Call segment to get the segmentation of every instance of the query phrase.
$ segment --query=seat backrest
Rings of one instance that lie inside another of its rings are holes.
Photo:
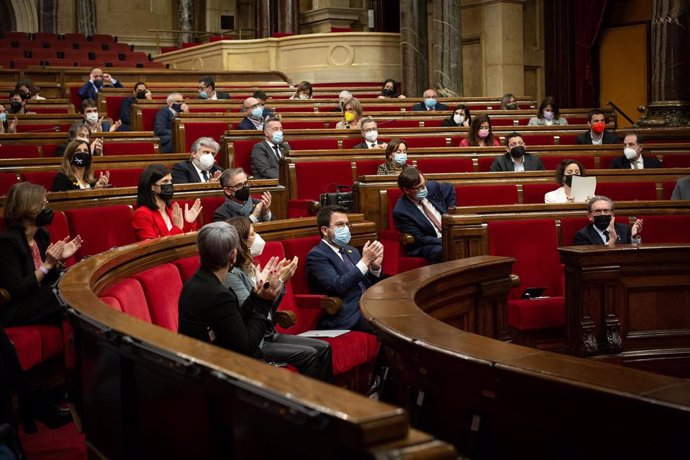
[[[596,189],[597,195],[603,195],[608,197],[614,201],[655,200],[657,199],[656,183],[652,182],[598,182]]]
[[[378,166],[384,162],[383,159],[369,159],[367,160],[356,160],[357,177],[365,175],[376,175],[378,170]]]
[[[419,158],[417,161],[417,168],[424,173],[435,173],[458,172],[473,172],[473,164],[471,158],[446,157],[444,158]]]
[[[21,180],[18,174],[11,172],[0,172],[0,196],[6,195],[10,187]]]
[[[182,147],[184,152],[188,152],[191,150],[191,146],[199,137],[211,137],[217,141],[220,140],[221,137],[228,128],[228,123],[220,121],[218,122],[213,122],[209,121],[199,122],[186,121],[183,122],[184,130],[184,139],[185,143]]]
[[[395,188],[391,189],[386,189],[386,192],[388,204],[388,229],[395,229],[395,226],[393,218],[393,212],[396,202],[402,197],[403,193],[399,188]]]
[[[213,217],[215,210],[223,204],[225,200],[224,196],[209,196],[201,198],[202,212],[201,210],[202,224],[204,225],[213,222]]]
[[[157,325],[173,331],[177,331],[178,325],[178,304],[180,293],[182,289],[182,282],[179,270],[173,263],[165,263],[135,274],[133,277],[141,283],[146,298],[150,316],[153,323]]]
[[[151,324],[151,318],[144,291],[139,281],[133,278],[125,278],[101,293],[101,297],[110,297],[115,298],[121,307],[121,311]]]
[[[540,157],[544,166],[545,170],[551,170],[555,171],[556,169],[563,160],[570,159],[578,161],[587,169],[594,169],[595,163],[594,156],[589,155],[587,156],[574,156],[570,155],[566,156],[549,156],[545,155]]]
[[[291,280],[291,284],[295,294],[310,294],[306,272],[306,261],[309,251],[319,243],[321,239],[317,234],[313,236],[287,239],[282,242],[286,258],[291,259],[296,256],[300,259],[296,272]]]
[[[318,161],[316,162],[299,162],[295,164],[295,172],[297,184],[297,198],[302,199],[309,199],[318,201],[320,193],[332,192],[336,191],[336,186],[343,185],[353,187],[352,167],[350,161],[330,161],[326,162]]]
[[[154,154],[155,152],[154,143],[149,141],[143,141],[141,142],[106,142],[104,148],[107,155],[131,155]],[[118,117],[114,119],[119,119],[119,115]]]
[[[439,147],[443,147],[447,146],[445,137],[441,136],[429,136],[411,137],[409,136],[404,139],[409,149],[410,148]]]
[[[262,140],[258,138],[257,139],[247,140],[237,140],[233,142],[234,155],[231,166],[237,168],[243,168],[249,176],[251,173],[251,162],[250,158],[252,149],[255,144]],[[258,136],[258,130],[256,135]]]
[[[686,168],[690,167],[690,154],[663,154],[663,167],[668,168]]]
[[[523,204],[531,204],[544,203],[544,195],[549,192],[554,190],[559,187],[557,184],[547,183],[526,183],[522,185],[523,189]]]
[[[658,215],[656,216],[649,216],[643,217],[643,224],[642,241],[645,243],[690,243],[690,216],[686,215]]]
[[[553,219],[535,219],[533,220],[519,220],[491,221],[488,225],[489,251],[491,255],[496,255],[514,257],[516,261],[513,266],[513,270],[520,278],[520,286],[511,290],[511,298],[520,298],[525,289],[535,287],[541,287],[546,288],[544,295],[551,296],[563,295],[561,281],[562,270],[558,250],[558,238],[556,225]]]
[[[337,139],[333,138],[316,138],[314,139],[298,139],[290,140],[289,143],[292,151],[301,150],[311,150],[332,149],[330,150],[338,149],[338,144]]]
[[[478,171],[481,172],[489,172],[492,164],[494,160],[494,158],[490,157],[481,157],[479,158],[478,159]]]
[[[180,259],[178,259],[173,262],[179,270],[180,276],[183,283],[190,279],[199,268],[200,266],[200,260],[198,255],[195,255]]]
[[[580,217],[575,217],[563,218],[560,220],[561,230],[561,246],[572,246],[574,242],[574,238],[576,233],[581,229],[590,224],[589,219],[585,216]]]
[[[46,188],[47,191],[51,191],[57,173],[53,171],[29,171],[25,172],[21,172],[21,176],[24,181],[30,182],[34,184],[41,185]]]
[[[663,198],[666,200],[670,200],[671,198],[676,185],[677,181],[673,180],[674,181],[664,181],[662,185],[663,185]]]
[[[110,169],[109,183],[114,187],[137,187],[139,179],[143,170],[142,168],[124,168],[120,169]],[[95,176],[98,177],[100,170],[96,172]]]
[[[40,157],[39,147],[38,145],[24,144],[5,144],[0,146],[0,159],[11,158],[36,158]]]
[[[518,203],[519,198],[516,186],[511,184],[501,184],[499,185],[475,185],[455,186],[456,198],[456,202],[457,206],[471,206],[490,205],[513,204]]]
[[[82,237],[83,243],[77,254],[78,259],[97,254],[116,247],[134,243],[136,239],[131,220],[131,207],[126,205],[117,205],[101,207],[72,209],[65,211],[70,230],[70,234],[74,236],[78,235]]]

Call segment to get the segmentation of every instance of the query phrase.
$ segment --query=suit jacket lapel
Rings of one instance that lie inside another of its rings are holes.
[[[435,235],[435,229],[422,210],[419,209],[416,204],[411,201],[406,195],[401,198],[405,200],[405,204],[408,208],[408,213],[412,216],[417,216],[416,221],[427,227],[427,232],[433,232]]]

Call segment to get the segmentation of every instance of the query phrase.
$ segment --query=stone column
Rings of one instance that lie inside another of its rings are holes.
[[[463,91],[461,26],[462,19],[460,8],[460,0],[434,0],[433,5],[433,43],[434,67],[431,78],[432,85],[444,95],[449,97],[462,95]]]
[[[688,83],[690,75],[688,50],[690,50],[689,13],[689,0],[653,0],[652,7],[651,62],[652,72],[652,101],[647,108],[646,112],[635,125],[648,127],[655,126],[682,126],[690,123],[690,87]]]
[[[188,42],[192,42],[192,36],[191,32],[192,28],[192,0],[179,0],[178,13],[178,29],[182,31],[179,35],[179,43]]]
[[[58,32],[58,0],[41,0],[40,5],[40,12],[39,29],[41,32],[56,33]]]
[[[524,95],[524,60],[523,37],[523,0],[488,2],[482,11],[482,29],[481,37],[483,57],[483,78],[484,96],[501,96],[506,93],[513,93],[517,95]]]
[[[299,24],[299,0],[278,0],[277,25],[278,32],[299,34],[300,29]]]
[[[81,33],[87,36],[92,35],[96,33],[96,0],[77,0],[76,6],[77,26],[77,32]]]
[[[256,8],[257,22],[257,38],[265,38],[270,37],[272,33],[271,22],[271,13],[270,0],[258,0]]]
[[[428,58],[428,37],[426,0],[400,0],[400,38],[403,93],[410,97],[421,97],[424,91],[429,87]]]

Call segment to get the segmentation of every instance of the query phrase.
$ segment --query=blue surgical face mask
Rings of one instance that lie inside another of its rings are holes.
[[[396,152],[394,158],[394,160],[396,164],[401,166],[406,163],[407,159],[407,154],[405,153],[400,153]]]
[[[351,235],[349,227],[346,225],[342,227],[335,227],[334,235],[333,239],[333,243],[340,247],[347,245],[351,239]]]
[[[428,191],[426,187],[426,186],[422,189],[417,191],[416,194],[416,198],[419,202],[420,201],[424,199],[428,196]]]
[[[251,112],[251,116],[256,119],[260,119],[262,117],[263,113],[263,107],[254,107]]]
[[[274,131],[271,138],[273,143],[276,144],[281,144],[283,141],[283,132],[281,131]]]
[[[426,98],[425,97],[424,102],[427,108],[433,108],[436,106],[437,102],[438,101],[434,98]]]
[[[7,119],[7,113],[5,112],[1,112],[0,115],[0,122],[5,123]]]
[[[199,97],[202,99],[207,99],[208,97],[208,95],[206,91],[203,91],[199,92]]]

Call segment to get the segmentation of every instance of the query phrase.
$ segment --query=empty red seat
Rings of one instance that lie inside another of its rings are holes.
[[[555,170],[563,160],[570,159],[578,161],[587,169],[594,169],[595,165],[595,161],[593,156],[549,156],[545,155],[540,157],[545,169],[548,170]]]
[[[690,168],[690,154],[663,154],[663,167],[668,168]]]
[[[107,155],[131,155],[154,154],[155,150],[154,143],[149,141],[127,142],[117,142],[109,141],[105,144],[104,149]]]
[[[531,204],[544,203],[544,195],[549,192],[559,188],[559,185],[555,183],[526,183],[522,185],[523,189],[523,204]]]
[[[197,255],[175,260],[174,263],[178,269],[183,283],[190,279],[198,269],[200,266],[200,260],[198,255]]]
[[[484,156],[478,158],[478,171],[481,172],[489,172],[494,159],[493,157],[488,157]]]
[[[101,297],[110,297],[115,299],[121,307],[123,312],[129,315],[150,323],[152,322],[145,294],[141,284],[136,278],[125,278],[101,293]]]
[[[456,198],[457,206],[471,206],[492,205],[515,204],[519,201],[517,186],[510,184],[500,185],[477,185],[455,186]]]
[[[642,217],[643,222],[642,243],[690,243],[690,216],[686,215],[658,215],[656,216],[648,216]]]
[[[670,200],[672,196],[673,190],[674,190],[676,185],[676,181],[664,181],[662,185],[663,187],[663,199],[668,200]]]
[[[338,149],[338,143],[336,139],[332,138],[318,138],[316,139],[291,139],[289,142],[292,151],[301,150],[310,150],[333,149]]]
[[[657,200],[656,184],[653,182],[598,182],[596,189],[597,195],[604,195],[615,201]]]
[[[21,178],[18,174],[9,172],[0,172],[0,196],[6,194],[10,187],[16,183],[20,182]]]
[[[357,172],[356,170],[357,177],[365,175],[376,175],[378,170],[378,166],[384,162],[383,158],[381,159],[360,160],[356,160],[356,164]]]
[[[415,137],[409,136],[404,138],[405,143],[407,144],[408,148],[433,147],[443,147],[447,146],[446,138],[441,136],[425,137]]]
[[[574,243],[574,238],[576,233],[581,229],[590,224],[589,219],[584,215],[581,217],[573,217],[563,218],[560,220],[562,241],[561,242],[561,246],[572,246]]]
[[[217,122],[213,121],[195,122],[184,121],[182,124],[184,131],[184,143],[182,146],[183,151],[189,152],[194,141],[201,137],[211,137],[217,140],[220,140],[225,131],[228,129],[228,123],[221,121]]]
[[[44,186],[48,192],[52,190],[53,183],[56,176],[56,171],[29,171],[21,173],[21,178],[25,181]]]
[[[110,170],[110,177],[109,182],[114,187],[136,187],[138,184],[139,178],[144,168],[123,168],[121,169],[114,169]],[[95,176],[98,177],[98,171]]]
[[[353,174],[351,162],[347,161],[318,161],[316,162],[301,162],[295,163],[295,174],[297,185],[297,199],[290,199],[288,202],[288,217],[301,217],[309,215],[308,210],[309,203],[320,200],[319,199],[321,193],[335,192],[338,186],[342,186],[353,187]]]
[[[426,173],[464,172],[473,172],[473,163],[471,158],[447,157],[443,158],[419,158],[417,161],[417,167],[421,172]]]
[[[5,329],[8,336],[15,346],[22,369],[27,370],[38,364],[54,357],[60,356],[64,350],[64,344],[61,330],[58,326],[50,325],[27,325],[29,326],[9,327]]]
[[[201,213],[202,223],[204,225],[213,222],[213,217],[215,210],[219,207],[224,203],[225,199],[224,195],[219,196],[214,196],[210,197],[206,196],[201,198],[202,209]]]
[[[178,327],[178,303],[179,297],[182,287],[182,282],[179,270],[173,263],[165,263],[135,274],[132,276],[140,282],[146,297],[148,307],[152,322],[157,325],[176,332]]]
[[[0,145],[0,158],[36,158],[41,156],[38,145],[26,144],[5,144]]]
[[[131,207],[126,205],[116,205],[90,208],[71,209],[65,211],[71,234],[81,236],[83,241],[82,245],[77,254],[79,259],[106,251],[114,247],[118,247],[136,242],[135,234],[131,222]]]

